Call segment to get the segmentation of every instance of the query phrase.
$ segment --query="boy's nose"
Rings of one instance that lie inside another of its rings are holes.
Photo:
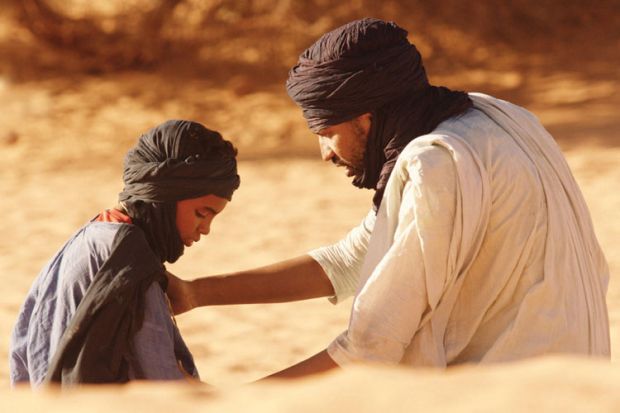
[[[204,223],[206,224],[202,224],[199,228],[199,231],[201,234],[206,236],[207,235],[210,233],[210,223]]]

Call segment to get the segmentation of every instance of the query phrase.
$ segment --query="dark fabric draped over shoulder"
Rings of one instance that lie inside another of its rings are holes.
[[[130,380],[128,375],[130,366],[138,379],[142,378],[140,369],[132,350],[132,339],[143,324],[145,292],[154,281],[165,287],[166,279],[163,265],[147,243],[142,230],[132,225],[122,225],[117,232],[112,247],[111,254],[96,274],[91,285],[66,329],[50,363],[46,379],[46,383],[57,382],[66,385],[74,385],[80,383],[101,383],[124,382]],[[185,367],[191,375],[195,370],[195,366],[186,365]]]
[[[372,113],[372,122],[364,158],[364,169],[353,181],[355,186],[377,190],[373,200],[375,210],[379,207],[387,181],[399,154],[409,142],[419,136],[430,133],[442,121],[462,113],[473,105],[466,93],[430,85],[418,50],[408,41],[407,32],[394,23],[371,18],[367,18],[346,24],[324,35],[301,55],[297,65],[290,70],[286,86],[289,96],[300,106],[311,130],[316,133],[327,127],[352,120],[365,113]]]
[[[230,200],[234,191],[239,187],[240,179],[237,173],[236,152],[230,143],[222,139],[219,133],[208,129],[196,122],[180,120],[171,120],[152,129],[140,137],[138,144],[128,152],[125,161],[123,180],[125,184],[124,190],[119,194],[119,199],[125,207],[133,222],[143,230],[150,245],[162,261],[174,262],[183,254],[184,246],[176,228],[176,201],[212,194]]]

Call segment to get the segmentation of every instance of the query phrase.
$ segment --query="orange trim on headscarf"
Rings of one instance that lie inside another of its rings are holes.
[[[132,219],[127,215],[123,212],[117,209],[106,209],[98,215],[95,219],[95,221],[100,222],[114,222],[119,223],[132,224]]]

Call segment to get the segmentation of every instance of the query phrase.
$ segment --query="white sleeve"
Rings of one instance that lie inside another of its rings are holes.
[[[347,298],[355,293],[357,289],[360,270],[366,253],[368,244],[375,222],[376,215],[372,208],[359,225],[351,230],[342,240],[332,245],[313,250],[308,253],[312,258],[320,264],[334,287],[335,295],[329,299],[334,304]]]
[[[360,290],[354,301],[348,329],[333,341],[328,348],[328,353],[335,362],[341,365],[359,361],[372,361],[386,363],[400,363],[406,349],[428,314],[433,311],[445,288],[448,257],[453,231],[457,187],[455,169],[450,156],[445,150],[436,147],[418,155],[404,165],[408,179],[403,189],[400,207],[400,219],[391,245]]]

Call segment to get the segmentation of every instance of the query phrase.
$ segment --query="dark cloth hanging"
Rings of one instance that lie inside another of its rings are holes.
[[[50,363],[45,381],[73,385],[80,383],[103,383],[126,382],[130,379],[128,375],[130,366],[137,378],[141,378],[140,368],[132,353],[132,339],[141,327],[143,322],[145,292],[153,282],[158,282],[165,290],[166,282],[165,269],[158,257],[152,251],[140,229],[132,225],[121,225],[115,237],[110,255],[96,274],[92,282],[65,331]]]
[[[371,113],[372,120],[364,158],[364,168],[354,179],[353,184],[361,188],[376,189],[373,205],[378,210],[386,183],[400,153],[411,140],[431,132],[444,120],[461,114],[471,107],[472,103],[466,93],[430,85],[418,50],[408,41],[407,32],[394,23],[372,18],[368,18],[348,23],[324,35],[300,56],[298,64],[291,69],[286,85],[289,96],[300,106],[311,130],[316,133],[327,127],[349,121],[365,113]]]

